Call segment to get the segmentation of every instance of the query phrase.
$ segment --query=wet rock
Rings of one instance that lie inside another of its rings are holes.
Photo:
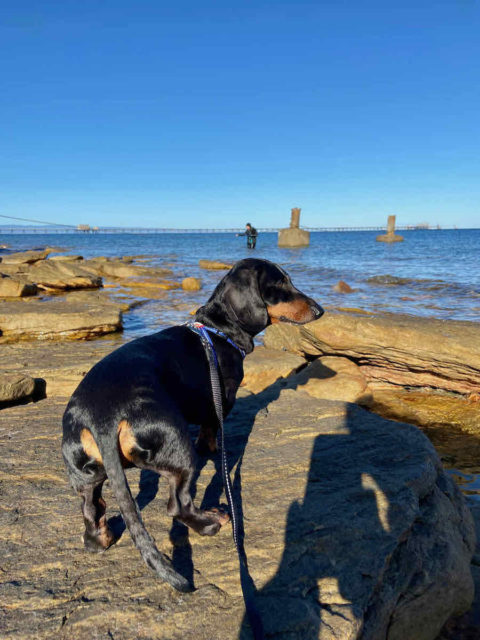
[[[319,399],[338,400],[349,402],[356,402],[368,407],[372,401],[372,395],[365,377],[358,366],[348,358],[331,357],[327,356],[317,359],[299,372],[289,378],[286,384],[287,388],[292,388],[305,391],[310,395]]]
[[[97,288],[102,286],[102,278],[94,275],[83,269],[81,265],[74,262],[54,262],[47,260],[36,264],[23,271],[23,276],[33,283],[36,283],[39,288],[45,290],[59,290],[92,289]]]
[[[280,323],[267,328],[264,343],[269,348],[284,348],[301,355],[326,355],[345,356],[356,362],[369,383],[388,384],[417,387],[429,387],[466,394],[477,391],[480,386],[480,324],[471,322],[448,321],[391,314],[365,315],[326,312],[322,319],[303,326],[288,325]]]
[[[333,290],[339,293],[348,294],[348,293],[352,293],[354,290],[347,283],[342,280],[340,280],[337,284],[333,286]]]
[[[187,277],[182,280],[182,288],[187,291],[197,291],[201,289],[202,288],[202,284],[200,279],[199,278],[191,277]]]
[[[199,263],[200,268],[210,270],[227,270],[231,269],[233,265],[225,263],[218,261],[216,261],[201,259]]]
[[[242,386],[255,393],[262,391],[280,378],[285,378],[293,373],[306,364],[306,360],[299,356],[291,353],[258,347],[244,359],[244,377],[242,382]]]
[[[387,418],[404,421],[424,427],[440,427],[450,429],[459,429],[466,432],[480,434],[480,412],[478,404],[458,395],[442,393],[436,393],[426,390],[411,390],[390,388],[386,389],[378,388],[374,390],[372,410]]]
[[[5,254],[1,256],[1,260],[2,264],[18,265],[23,264],[33,264],[39,261],[45,260],[51,251],[47,249],[48,250],[36,251],[28,251],[15,253]]]
[[[36,284],[30,283],[20,278],[6,275],[0,273],[0,298],[9,297],[24,297],[34,295],[37,293],[37,288]]]
[[[27,375],[17,374],[0,373],[0,403],[11,403],[31,396],[35,388],[35,383],[34,379]]]
[[[6,342],[27,339],[86,339],[121,330],[122,326],[121,312],[116,306],[85,302],[71,303],[63,301],[47,301],[43,302],[0,302],[0,342]]]

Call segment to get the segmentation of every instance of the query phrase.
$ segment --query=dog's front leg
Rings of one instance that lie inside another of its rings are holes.
[[[196,450],[199,456],[206,457],[214,455],[217,450],[217,445],[216,438],[218,427],[217,425],[213,425],[209,422],[201,425],[199,433],[195,445]]]

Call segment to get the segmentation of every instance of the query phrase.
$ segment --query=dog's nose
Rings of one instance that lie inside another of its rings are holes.
[[[324,309],[317,304],[315,302],[312,306],[311,304],[311,308],[315,316],[315,319],[319,319],[324,313]]]

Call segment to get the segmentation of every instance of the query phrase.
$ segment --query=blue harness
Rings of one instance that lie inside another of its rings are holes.
[[[211,347],[213,351],[214,356],[216,365],[218,366],[218,360],[216,352],[209,333],[216,335],[222,338],[241,353],[242,358],[245,358],[246,354],[244,350],[239,347],[236,343],[225,334],[221,331],[215,328],[207,326],[199,322],[189,322],[185,325],[194,332],[200,335],[207,340]]]

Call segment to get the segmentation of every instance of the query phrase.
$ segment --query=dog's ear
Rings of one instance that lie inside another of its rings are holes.
[[[264,300],[263,300],[259,290],[258,275],[255,269],[239,269],[236,273],[232,274],[224,291],[223,299],[227,307],[243,330],[253,335],[258,333],[264,329],[269,323],[269,318]]]

